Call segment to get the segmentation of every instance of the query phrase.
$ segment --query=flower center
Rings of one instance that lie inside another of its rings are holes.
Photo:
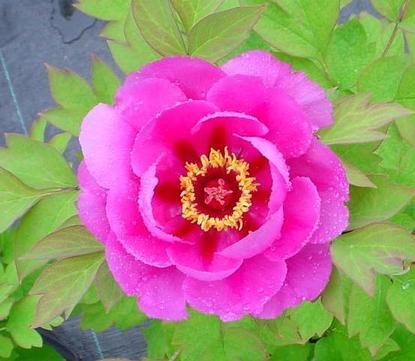
[[[186,175],[180,177],[182,212],[182,216],[191,222],[199,224],[203,231],[207,231],[213,228],[219,231],[229,228],[241,229],[243,226],[243,215],[250,209],[252,194],[257,188],[254,177],[249,177],[249,164],[242,159],[238,159],[236,155],[228,152],[227,148],[222,152],[211,148],[209,155],[201,155],[199,163],[186,163],[185,167],[187,171]]]
[[[208,182],[206,187],[204,187],[205,196],[204,203],[214,209],[223,209],[231,203],[232,199],[232,194],[234,193],[229,185],[225,181],[222,177],[218,179],[215,179]]]

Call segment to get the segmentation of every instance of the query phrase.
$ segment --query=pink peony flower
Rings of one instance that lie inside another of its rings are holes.
[[[84,224],[105,244],[107,261],[115,278],[126,294],[137,296],[140,309],[149,316],[169,320],[181,320],[187,317],[186,304],[204,313],[219,315],[223,321],[237,320],[248,314],[261,318],[274,318],[288,308],[318,297],[328,282],[332,265],[328,244],[347,227],[348,211],[344,203],[348,200],[348,183],[341,163],[334,153],[316,138],[315,131],[332,123],[332,108],[323,90],[301,72],[293,72],[289,65],[279,62],[266,52],[251,51],[234,58],[219,68],[203,60],[189,57],[169,57],[147,65],[137,72],[129,75],[117,94],[115,107],[100,104],[90,111],[82,125],[80,140],[85,159],[78,170],[82,192],[79,199],[80,215]]]

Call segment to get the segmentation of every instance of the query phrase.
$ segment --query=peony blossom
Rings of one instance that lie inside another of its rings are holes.
[[[225,321],[237,320],[248,314],[262,319],[274,318],[288,308],[318,297],[328,282],[332,265],[329,248],[330,242],[344,231],[348,222],[348,183],[341,162],[333,152],[319,141],[315,134],[318,129],[332,124],[332,107],[323,90],[301,72],[294,72],[290,66],[277,60],[267,52],[249,51],[218,67],[198,58],[176,56],[158,60],[129,75],[117,93],[114,106],[100,104],[93,108],[83,121],[80,137],[84,160],[79,169],[81,192],[78,204],[82,221],[95,236],[105,244],[107,262],[115,279],[126,294],[137,297],[139,308],[150,317],[168,320],[181,320],[187,318],[187,305],[206,314],[215,314]]]

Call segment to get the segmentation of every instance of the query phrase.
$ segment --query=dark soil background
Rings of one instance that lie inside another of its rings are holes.
[[[110,64],[120,73],[113,62],[105,41],[98,36],[104,23],[78,12],[71,6],[72,0],[0,0],[0,146],[4,143],[3,134],[8,132],[27,133],[40,111],[54,106],[48,87],[48,80],[44,65],[48,63],[59,68],[70,68],[89,80],[91,54],[96,54]],[[99,334],[89,331],[81,331],[77,318],[71,318],[52,332],[44,332],[45,340],[57,348],[67,360],[93,361],[112,357],[138,359],[145,355],[145,342],[138,328],[123,332],[113,329]],[[374,12],[368,0],[355,0],[343,10],[340,21],[347,19],[350,15],[364,10]],[[74,141],[68,152],[68,157],[72,158],[78,147]]]

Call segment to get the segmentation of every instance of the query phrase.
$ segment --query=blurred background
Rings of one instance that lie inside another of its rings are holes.
[[[38,113],[55,105],[49,93],[48,79],[44,64],[50,64],[60,68],[68,68],[75,71],[86,79],[90,79],[90,65],[91,55],[95,54],[112,66],[117,73],[122,75],[113,62],[105,41],[99,35],[104,23],[80,13],[73,6],[74,0],[0,0],[0,146],[4,143],[4,133],[12,132],[19,133],[27,133]],[[143,326],[124,332],[114,329],[98,334],[92,331],[81,331],[77,318],[71,318],[53,331],[42,331],[45,340],[54,347],[68,360],[81,360],[90,361],[116,357],[136,360],[145,355],[145,342],[140,331]],[[354,0],[342,11],[340,23],[353,14],[363,11],[374,12],[368,0]],[[74,141],[66,155],[72,159],[78,150],[78,145]]]

